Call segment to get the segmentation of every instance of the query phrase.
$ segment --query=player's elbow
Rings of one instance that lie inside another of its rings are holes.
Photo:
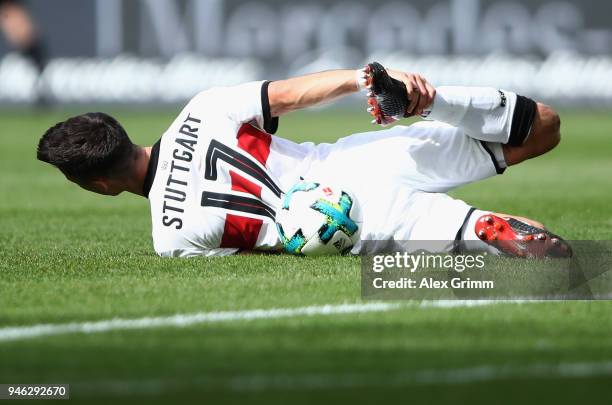
[[[551,107],[547,105],[539,103],[538,106],[538,111],[541,122],[541,126],[545,135],[547,149],[551,150],[559,144],[561,139],[561,120],[559,114]]]

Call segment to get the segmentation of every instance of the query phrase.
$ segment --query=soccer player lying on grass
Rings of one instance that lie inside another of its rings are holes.
[[[570,246],[538,222],[515,216],[482,211],[443,194],[457,187],[503,173],[505,169],[553,149],[560,141],[560,120],[554,109],[509,91],[476,87],[433,87],[421,75],[388,70],[374,62],[362,70],[329,71],[278,81],[254,82],[228,88],[214,88],[201,92],[190,101],[156,144],[149,148],[134,145],[118,121],[103,113],[90,113],[73,117],[50,128],[39,141],[37,157],[61,170],[67,179],[90,191],[111,196],[127,191],[149,198],[151,207],[153,245],[159,256],[227,255],[243,251],[279,251],[283,248],[274,219],[284,193],[303,178],[340,185],[351,191],[359,203],[361,214],[359,236],[350,253],[363,253],[366,240],[411,240],[472,241],[489,250],[496,239],[502,253],[518,256],[570,256]],[[296,143],[274,136],[281,115],[354,93],[367,86],[370,110],[378,123],[385,124],[403,116],[422,116],[426,121],[388,129],[351,135],[331,144]],[[447,244],[450,251],[456,243]]]

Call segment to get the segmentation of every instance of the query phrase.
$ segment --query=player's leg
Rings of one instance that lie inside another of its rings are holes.
[[[509,91],[483,87],[466,87],[444,86],[439,88],[432,108],[424,113],[427,119],[445,122],[463,129],[466,135],[484,142],[502,144],[506,164],[510,166],[543,154],[554,148],[560,142],[560,119],[558,114],[549,106],[537,102]]]
[[[424,109],[421,115],[424,119],[446,123],[461,129],[463,134],[482,142],[485,147],[495,154],[496,160],[502,160],[503,168],[543,154],[554,148],[560,142],[560,120],[558,114],[550,107],[510,91],[486,87],[442,86],[437,88],[432,105]],[[390,77],[385,69],[376,62],[365,67],[368,71],[366,83],[370,90],[368,102],[372,107],[368,109],[378,123],[390,122],[402,116],[401,110],[407,108],[406,85],[415,85],[400,82]],[[419,89],[413,89],[410,93],[419,100]]]
[[[397,240],[408,239],[414,247],[423,242],[428,249],[431,244],[437,251],[487,251],[493,254],[502,254],[519,257],[571,257],[571,247],[559,236],[546,229],[543,224],[526,218],[505,214],[479,210],[471,207],[463,201],[451,197],[443,193],[416,192],[410,198],[402,214],[404,221],[399,233],[392,236]]]
[[[559,117],[551,108],[511,92],[482,87],[439,87],[432,109],[428,111],[426,120],[407,127],[399,127],[386,131],[387,136],[403,136],[406,140],[406,147],[390,146],[385,154],[395,157],[401,152],[399,159],[405,161],[405,182],[417,189],[430,192],[446,192],[462,185],[503,173],[506,167],[546,152],[554,147],[559,141]]]
[[[504,152],[501,143],[480,141],[466,135],[463,129],[437,121],[422,121],[407,127],[397,126],[390,130],[378,132],[385,132],[397,139],[403,139],[403,145],[399,142],[385,146],[386,150],[376,151],[381,155],[386,156],[385,165],[395,160],[402,162],[402,171],[397,171],[396,175],[401,182],[409,185],[418,190],[429,192],[447,192],[455,188],[503,173],[507,165],[505,161]]]
[[[551,150],[559,144],[561,137],[560,129],[561,125],[560,118],[556,111],[549,106],[541,103],[536,103],[536,111],[531,128],[527,137],[522,144],[518,145],[505,144],[502,146],[506,164],[510,166],[518,164],[524,161],[541,155]]]
[[[435,143],[436,148],[426,145],[422,146],[424,154],[414,149],[411,153],[416,163],[418,173],[427,175],[429,179],[414,186],[425,191],[446,192],[460,185],[477,181],[490,176],[503,173],[506,168],[547,152],[555,147],[560,141],[560,120],[558,114],[550,107],[514,93],[491,88],[469,87],[440,87],[432,109],[428,112],[427,125],[418,128],[419,131],[425,131],[428,138]],[[457,129],[452,131],[448,127]],[[438,151],[437,157],[434,150]],[[488,161],[486,165],[481,164]]]
[[[473,210],[466,217],[465,221],[460,230],[461,246],[467,250],[480,250],[484,248],[494,252],[498,251],[507,255],[518,257],[569,257],[573,254],[571,247],[564,239],[548,230],[542,223],[528,218],[500,213],[495,213],[477,210]]]

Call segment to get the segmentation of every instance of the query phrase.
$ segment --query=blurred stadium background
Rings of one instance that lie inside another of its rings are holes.
[[[560,104],[612,104],[612,27],[609,20],[612,5],[604,0],[562,1],[536,0],[479,0],[343,1],[315,0],[307,2],[268,0],[249,1],[237,0],[31,0],[17,2],[26,8],[35,24],[45,58],[39,80],[36,65],[7,40],[7,23],[3,24],[5,36],[0,42],[0,104],[29,104],[41,97],[60,104],[99,103],[140,104],[163,104],[183,102],[202,88],[265,78],[280,78],[301,73],[334,68],[358,67],[373,59],[398,68],[421,72],[435,84],[475,84],[509,88]]]

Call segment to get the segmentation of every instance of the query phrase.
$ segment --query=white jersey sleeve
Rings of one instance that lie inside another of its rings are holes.
[[[191,103],[198,105],[202,109],[206,109],[205,113],[210,116],[219,115],[226,117],[239,124],[250,123],[270,134],[275,133],[278,127],[278,118],[271,116],[268,94],[269,81],[257,81],[234,86],[213,88],[199,93]]]

